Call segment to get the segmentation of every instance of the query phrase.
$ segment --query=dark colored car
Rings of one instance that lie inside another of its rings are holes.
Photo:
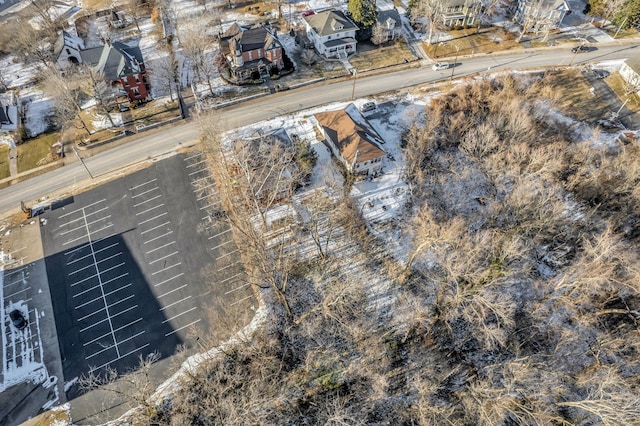
[[[23,313],[19,310],[15,310],[11,311],[9,315],[12,322],[15,327],[20,330],[25,329],[28,324],[27,320],[24,318]]]
[[[590,47],[589,47],[585,45],[578,45],[580,46],[576,46],[571,49],[572,53],[577,53],[588,52],[591,50]]]

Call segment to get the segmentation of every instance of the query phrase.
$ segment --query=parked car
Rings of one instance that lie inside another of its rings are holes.
[[[573,53],[577,53],[588,52],[591,50],[590,47],[589,47],[585,45],[580,45],[572,48],[571,51]]]
[[[28,324],[27,320],[25,319],[23,314],[20,310],[16,309],[12,311],[11,311],[9,315],[11,320],[13,324],[16,329],[21,330],[25,328]]]
[[[447,69],[449,68],[449,63],[447,62],[436,62],[432,67],[433,70],[435,71]]]
[[[365,112],[373,110],[377,107],[376,106],[375,102],[366,102],[360,107],[360,111],[363,112]]]

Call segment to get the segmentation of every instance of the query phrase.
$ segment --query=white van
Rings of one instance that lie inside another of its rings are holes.
[[[447,69],[449,68],[449,63],[447,62],[436,62],[432,67],[433,70],[435,71]]]

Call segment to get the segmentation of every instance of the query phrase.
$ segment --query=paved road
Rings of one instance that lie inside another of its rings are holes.
[[[489,71],[528,69],[538,67],[578,65],[592,62],[627,58],[639,52],[638,42],[617,41],[606,45],[598,45],[598,49],[592,52],[573,55],[566,47],[554,49],[543,49],[514,54],[509,52],[498,54],[477,55],[473,57],[459,57],[455,68],[438,72],[434,71],[425,62],[421,68],[406,69],[395,72],[368,76],[358,75],[355,91],[355,98],[368,96],[448,79],[452,77],[461,77]],[[353,80],[341,80],[313,85],[303,88],[279,93],[217,111],[215,117],[229,128],[245,125],[332,102],[350,100],[353,88]],[[97,180],[121,168],[197,142],[199,130],[195,122],[183,122],[133,137],[131,142],[86,159],[86,165]],[[45,195],[72,189],[76,186],[86,184],[89,179],[86,171],[79,162],[72,162],[64,167],[21,183],[0,190],[0,216],[17,210],[21,200],[28,201],[35,200]]]

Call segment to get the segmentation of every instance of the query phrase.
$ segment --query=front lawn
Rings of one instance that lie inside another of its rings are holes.
[[[435,40],[431,45],[423,42],[423,48],[430,58],[452,57],[456,56],[456,48],[458,49],[457,56],[481,53],[489,53],[498,51],[522,49],[522,46],[516,42],[516,36],[501,27],[481,28],[479,32],[476,28],[471,28],[459,30],[454,30],[447,32],[451,39],[444,41]]]
[[[10,176],[9,159],[9,149],[7,145],[2,144],[0,147],[0,179],[6,178]]]
[[[18,173],[23,172],[57,160],[58,158],[52,155],[51,154],[51,146],[55,143],[59,141],[60,134],[57,132],[40,135],[41,136],[27,140],[21,144],[17,145],[17,151]]]
[[[350,64],[358,70],[359,72],[388,66],[398,64],[414,59],[414,57],[404,40],[398,38],[393,44],[386,46],[376,46],[370,43],[360,42],[357,46],[357,55],[349,60]]]

